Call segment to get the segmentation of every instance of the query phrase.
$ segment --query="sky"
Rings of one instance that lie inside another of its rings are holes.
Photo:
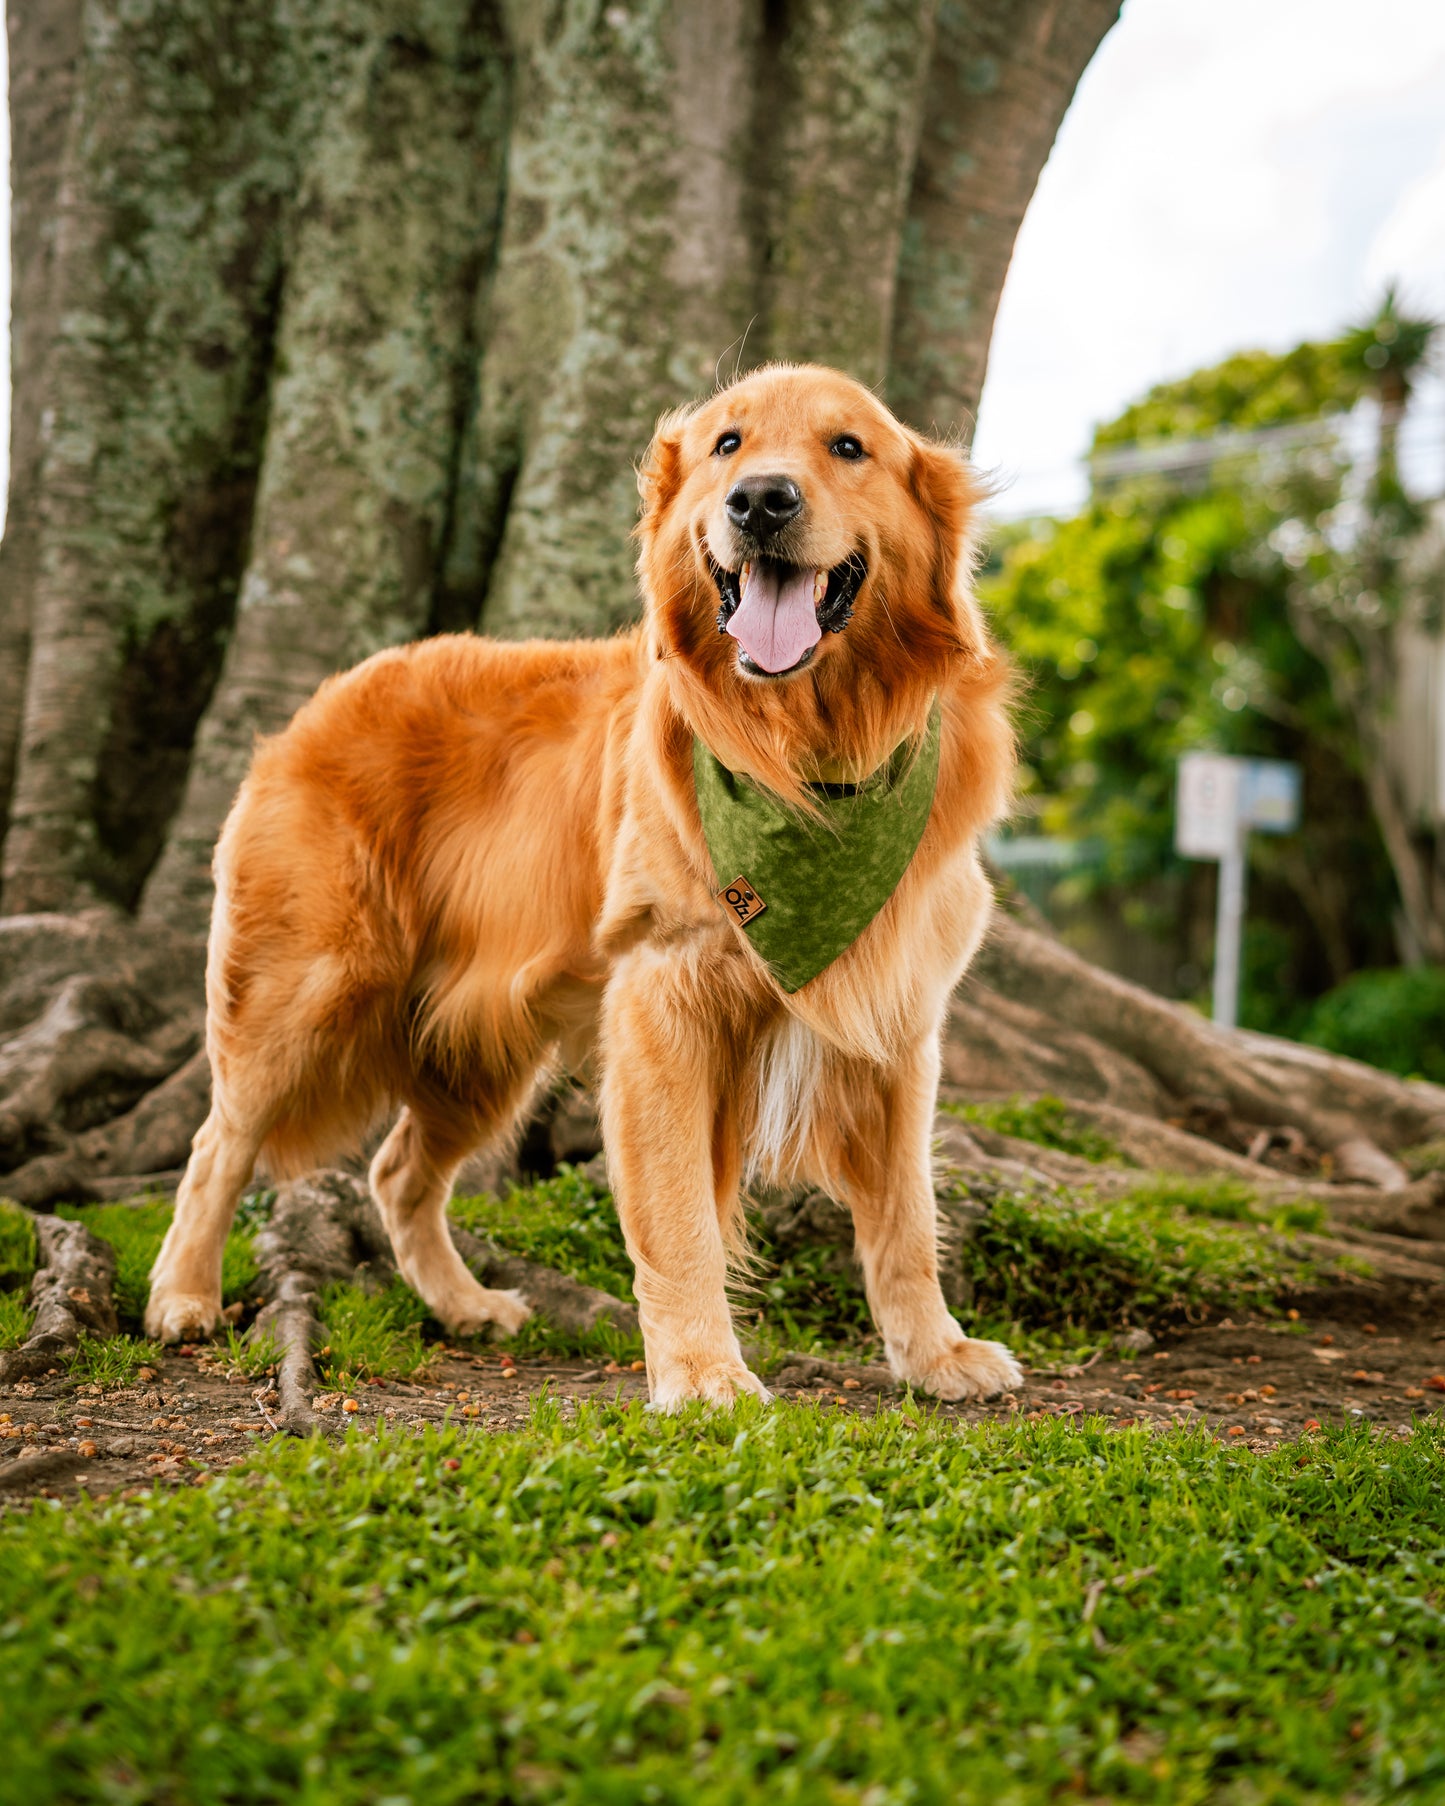
[[[1121,18],[1086,71],[1024,221],[999,310],[974,444],[976,458],[1006,485],[994,508],[1000,515],[1070,510],[1085,493],[1080,459],[1094,427],[1155,384],[1252,346],[1282,350],[1306,337],[1327,335],[1366,312],[1392,276],[1411,305],[1445,316],[1445,0],[1126,0]],[[1445,488],[1445,381],[1423,392],[1413,435],[1428,487]],[[0,508],[8,441],[8,345],[0,378]],[[8,323],[8,252],[0,248],[0,320]],[[0,184],[0,246],[8,248],[8,181]],[[6,116],[0,108],[0,166],[9,169]]]
[[[1086,485],[1079,461],[1094,427],[1151,387],[1247,347],[1283,350],[1307,337],[1327,336],[1367,313],[1392,276],[1413,306],[1445,316],[1445,4],[1440,0],[1126,0],[1121,18],[1084,74],[1021,229],[999,310],[974,443],[976,458],[1007,484],[995,512],[1067,511],[1081,501]],[[1414,436],[1438,494],[1445,443],[1445,384],[1422,392]]]

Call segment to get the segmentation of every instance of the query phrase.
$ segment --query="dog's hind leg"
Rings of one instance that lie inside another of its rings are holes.
[[[145,1326],[147,1334],[169,1343],[211,1335],[221,1313],[222,1254],[236,1206],[252,1172],[265,1131],[240,1124],[229,1114],[218,1088],[210,1113],[193,1140],[191,1156],[177,1194],[174,1217],[151,1272]]]
[[[484,1325],[495,1324],[503,1334],[514,1334],[532,1313],[521,1292],[484,1288],[464,1265],[451,1239],[445,1213],[456,1171],[470,1148],[408,1106],[371,1162],[369,1179],[401,1273],[435,1315],[454,1335],[475,1335]]]

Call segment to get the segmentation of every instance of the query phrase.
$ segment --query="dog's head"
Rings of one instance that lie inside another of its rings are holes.
[[[787,793],[779,769],[838,759],[875,763],[917,721],[954,662],[989,657],[988,637],[969,589],[971,528],[982,488],[960,455],[903,427],[869,390],[837,372],[817,367],[776,366],[757,371],[697,406],[663,418],[642,467],[641,575],[657,651],[672,662],[686,693],[684,708],[704,732],[698,709],[710,715],[714,734],[755,753],[742,764]]]

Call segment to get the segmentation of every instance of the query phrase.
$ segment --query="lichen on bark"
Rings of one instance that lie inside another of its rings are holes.
[[[183,517],[241,478],[254,457],[243,418],[268,350],[262,325],[276,269],[272,227],[289,177],[260,153],[279,129],[266,88],[280,49],[268,8],[254,0],[223,12],[129,0],[125,6],[87,5],[53,224],[52,315],[29,611],[30,644],[17,776],[5,849],[5,905],[12,909],[71,906],[112,889],[109,857],[98,832],[96,798],[118,685],[127,655],[166,623],[214,620],[213,579],[185,565]]]
[[[287,275],[249,557],[219,683],[195,742],[185,794],[143,901],[146,915],[179,922],[202,920],[209,908],[209,853],[258,733],[276,731],[329,673],[425,631],[452,490],[459,397],[466,376],[471,298],[494,231],[501,160],[494,129],[502,60],[483,23],[439,5],[405,10],[378,7],[366,30],[327,46],[327,71],[304,174],[288,229]]]

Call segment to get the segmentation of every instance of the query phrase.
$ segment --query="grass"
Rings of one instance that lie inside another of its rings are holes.
[[[238,1333],[233,1326],[226,1327],[224,1348],[219,1352],[222,1363],[248,1378],[258,1378],[274,1370],[281,1358],[282,1350],[278,1338],[270,1332],[258,1335],[253,1330],[245,1334]]]
[[[162,1344],[131,1336],[101,1339],[82,1333],[79,1344],[69,1363],[72,1377],[79,1382],[97,1384],[109,1388],[130,1385],[142,1366],[160,1367],[163,1354]]]
[[[582,1171],[563,1162],[553,1177],[510,1189],[499,1197],[488,1194],[453,1199],[450,1209],[454,1221],[512,1253],[549,1265],[574,1279],[630,1301],[632,1297],[632,1268],[611,1193],[592,1183]],[[569,1355],[594,1360],[630,1361],[642,1355],[641,1337],[604,1324],[582,1333],[565,1332],[535,1316],[506,1344],[520,1356]]]
[[[1069,1199],[1002,1193],[991,1198],[983,1221],[960,1253],[973,1304],[962,1316],[972,1331],[1009,1340],[1028,1357],[1053,1357],[1062,1347],[1078,1352],[1127,1324],[1156,1324],[1207,1308],[1220,1311],[1262,1309],[1309,1277],[1310,1269],[1291,1249],[1290,1231],[1321,1227],[1324,1208],[1311,1201],[1266,1205],[1252,1187],[1232,1177],[1141,1176],[1138,1183],[1114,1201],[1081,1194]],[[822,1246],[779,1253],[755,1223],[754,1272],[737,1294],[739,1321],[761,1371],[770,1371],[790,1352],[872,1358],[878,1350],[857,1270],[834,1249]],[[454,1200],[454,1219],[503,1245],[626,1298],[631,1292],[631,1269],[611,1197],[577,1170],[564,1167],[556,1178],[504,1194]],[[577,1339],[534,1321],[508,1345],[520,1351],[634,1358],[641,1344],[608,1329]]]
[[[382,1291],[370,1293],[355,1285],[334,1284],[323,1289],[318,1310],[327,1341],[317,1358],[322,1384],[331,1389],[346,1389],[371,1377],[408,1377],[424,1370],[436,1352],[423,1342],[422,1325],[429,1319],[426,1305],[398,1278]]]
[[[206,1488],[68,1509],[43,1505],[0,1522],[0,1756],[11,1798],[53,1802],[415,1802],[671,1802],[716,1806],[766,1800],[888,1806],[1090,1798],[1167,1803],[1445,1800],[1445,1719],[1438,1702],[1445,1643],[1445,1442],[1437,1426],[1402,1444],[1353,1430],[1256,1456],[1204,1438],[1030,1422],[965,1431],[894,1410],[869,1420],[804,1406],[764,1411],[747,1404],[732,1413],[655,1419],[638,1409],[584,1408],[572,1423],[547,1406],[516,1436],[353,1437],[343,1446],[277,1444]]]
[[[26,1293],[22,1291],[0,1291],[0,1352],[20,1346],[28,1338],[31,1313]]]
[[[38,1246],[32,1221],[29,1214],[9,1200],[0,1197],[0,1291],[23,1289],[29,1282],[38,1262]]]
[[[28,1337],[31,1314],[28,1301],[29,1283],[38,1262],[38,1249],[33,1225],[28,1214],[10,1201],[0,1197],[0,1352],[19,1346]]]
[[[1031,1101],[1015,1096],[1003,1102],[945,1103],[940,1106],[947,1113],[999,1133],[1099,1163],[1126,1161],[1121,1151],[1111,1139],[1069,1111],[1061,1099],[1047,1093]]]

